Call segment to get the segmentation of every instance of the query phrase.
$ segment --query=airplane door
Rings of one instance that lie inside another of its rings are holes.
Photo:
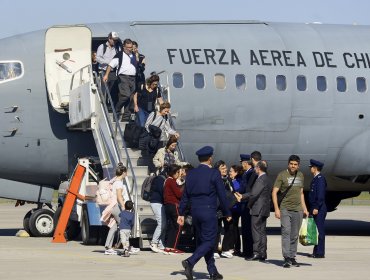
[[[58,112],[66,113],[69,106],[70,98],[70,91],[72,75],[78,70],[86,66],[91,64],[91,45],[92,39],[91,30],[87,27],[83,25],[74,25],[72,26],[53,26],[46,31],[45,40],[45,76],[49,98],[52,105]]]

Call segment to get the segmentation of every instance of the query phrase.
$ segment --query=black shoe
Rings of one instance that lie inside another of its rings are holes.
[[[217,272],[213,274],[210,274],[210,279],[214,280],[223,279],[223,275],[221,275],[221,274]]]
[[[193,271],[191,266],[187,260],[183,260],[182,263],[183,268],[184,266],[185,272],[184,270],[185,275],[187,278],[187,280],[193,280],[193,273],[192,273]]]
[[[291,265],[297,267],[299,267],[300,266],[298,262],[297,262],[295,258],[290,258]]]
[[[266,262],[267,256],[261,256],[259,260],[261,262]]]
[[[313,258],[325,258],[325,256],[323,255],[313,254]]]
[[[286,268],[290,268],[292,264],[290,260],[290,258],[284,258],[284,260],[283,267]]]
[[[258,261],[262,258],[257,254],[253,255],[251,258],[247,258],[248,261]]]

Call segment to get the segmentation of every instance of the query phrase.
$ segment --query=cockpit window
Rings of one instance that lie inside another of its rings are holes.
[[[17,61],[0,61],[0,83],[2,83],[13,80],[18,79],[22,77],[24,72],[23,65],[21,62]]]

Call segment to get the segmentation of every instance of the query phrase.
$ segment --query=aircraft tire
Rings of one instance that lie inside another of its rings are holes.
[[[30,218],[32,214],[32,211],[34,210],[29,210],[31,211],[28,211],[24,217],[23,222],[23,227],[26,232],[31,236],[33,236],[30,230],[30,226],[29,224]]]
[[[85,209],[84,207],[82,216],[81,233],[82,241],[84,245],[96,245],[98,244],[99,236],[99,227],[95,226],[90,226],[88,215],[86,208]]]
[[[65,232],[65,238],[68,240],[72,240],[76,239],[79,235],[81,231],[81,229],[78,221],[75,221],[70,219],[68,222]],[[55,229],[58,223],[60,215],[62,210],[62,206],[60,205],[55,212],[53,217],[54,221],[54,222]]]
[[[53,216],[54,218],[54,214],[51,210],[47,209],[38,209],[31,214],[29,222],[30,231],[34,237],[52,237],[54,232],[55,226]]]

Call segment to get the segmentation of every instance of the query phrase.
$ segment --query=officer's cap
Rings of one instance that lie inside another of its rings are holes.
[[[201,148],[197,151],[196,150],[196,155],[200,157],[210,156],[214,155],[213,154],[214,149],[210,146],[205,146]]]
[[[315,166],[316,167],[322,168],[324,165],[325,164],[321,162],[313,159],[310,159],[310,163],[309,167]]]
[[[243,161],[250,161],[250,159],[251,159],[249,154],[240,154],[240,159],[241,163]]]

